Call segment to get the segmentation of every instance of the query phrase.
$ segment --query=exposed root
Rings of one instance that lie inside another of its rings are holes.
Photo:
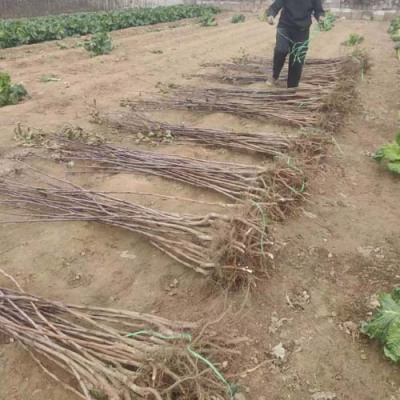
[[[3,219],[0,223],[46,222],[55,221],[87,221],[98,222],[128,230],[140,234],[154,246],[185,266],[205,276],[212,276],[218,268],[226,270],[233,276],[232,281],[256,275],[263,276],[265,272],[260,263],[253,266],[254,272],[245,273],[242,262],[237,265],[231,263],[231,258],[257,259],[263,258],[265,253],[271,251],[273,245],[268,228],[264,223],[261,215],[248,214],[241,218],[236,215],[210,213],[200,216],[160,212],[132,202],[124,201],[100,192],[91,191],[34,170],[35,174],[30,175],[32,182],[39,179],[48,183],[39,187],[23,184],[14,180],[0,179],[0,204],[7,206],[13,211],[0,212],[11,217]],[[219,226],[224,226],[229,232],[233,227],[235,232],[234,239],[230,245],[234,252],[234,256],[226,255],[221,261],[214,259],[210,250],[217,238],[216,233]],[[279,210],[283,205],[271,203],[270,208]],[[265,249],[252,245],[261,242],[265,243]],[[284,203],[291,199],[279,199]],[[23,210],[18,214],[12,210]],[[265,205],[261,203],[260,210]]]
[[[131,400],[141,398],[160,400],[168,398],[181,398],[197,400],[208,398],[229,399],[232,395],[232,387],[212,370],[209,363],[228,359],[239,352],[234,345],[227,344],[233,339],[224,333],[215,334],[210,324],[172,321],[153,315],[121,310],[66,304],[41,298],[24,292],[17,292],[4,288],[0,288],[0,333],[15,340],[29,353],[46,374],[82,399],[89,400],[107,399],[112,400]]]

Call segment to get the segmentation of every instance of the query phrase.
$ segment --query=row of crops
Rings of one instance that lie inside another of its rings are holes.
[[[173,6],[152,8],[136,8],[127,10],[70,14],[65,14],[54,16],[40,17],[28,19],[4,20],[0,20],[0,48],[7,48],[53,40],[59,40],[69,36],[79,36],[101,31],[106,32],[132,27],[144,26],[153,24],[177,21],[182,19],[200,17],[206,14],[209,15],[219,13],[218,7],[197,5],[177,5]]]

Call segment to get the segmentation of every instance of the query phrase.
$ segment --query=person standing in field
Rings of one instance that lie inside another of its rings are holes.
[[[287,56],[289,53],[289,59],[287,85],[288,88],[295,88],[299,85],[308,47],[308,42],[313,15],[321,25],[324,21],[325,12],[322,5],[321,0],[275,0],[266,12],[267,17],[267,21],[270,25],[274,25],[274,19],[280,10],[281,13],[277,28],[276,45],[274,50],[272,85],[276,85]]]

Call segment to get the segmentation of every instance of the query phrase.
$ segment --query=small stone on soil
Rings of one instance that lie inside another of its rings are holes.
[[[315,400],[333,400],[337,399],[337,397],[335,393],[331,392],[317,392],[312,395],[312,399]]]

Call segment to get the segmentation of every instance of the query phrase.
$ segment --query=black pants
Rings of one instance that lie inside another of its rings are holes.
[[[277,30],[276,45],[274,53],[273,68],[273,78],[278,79],[287,56],[289,53],[289,63],[288,70],[287,87],[290,88],[298,87],[301,78],[302,70],[305,61],[306,55],[308,49],[309,29],[303,31],[291,28],[284,28],[278,26]]]

